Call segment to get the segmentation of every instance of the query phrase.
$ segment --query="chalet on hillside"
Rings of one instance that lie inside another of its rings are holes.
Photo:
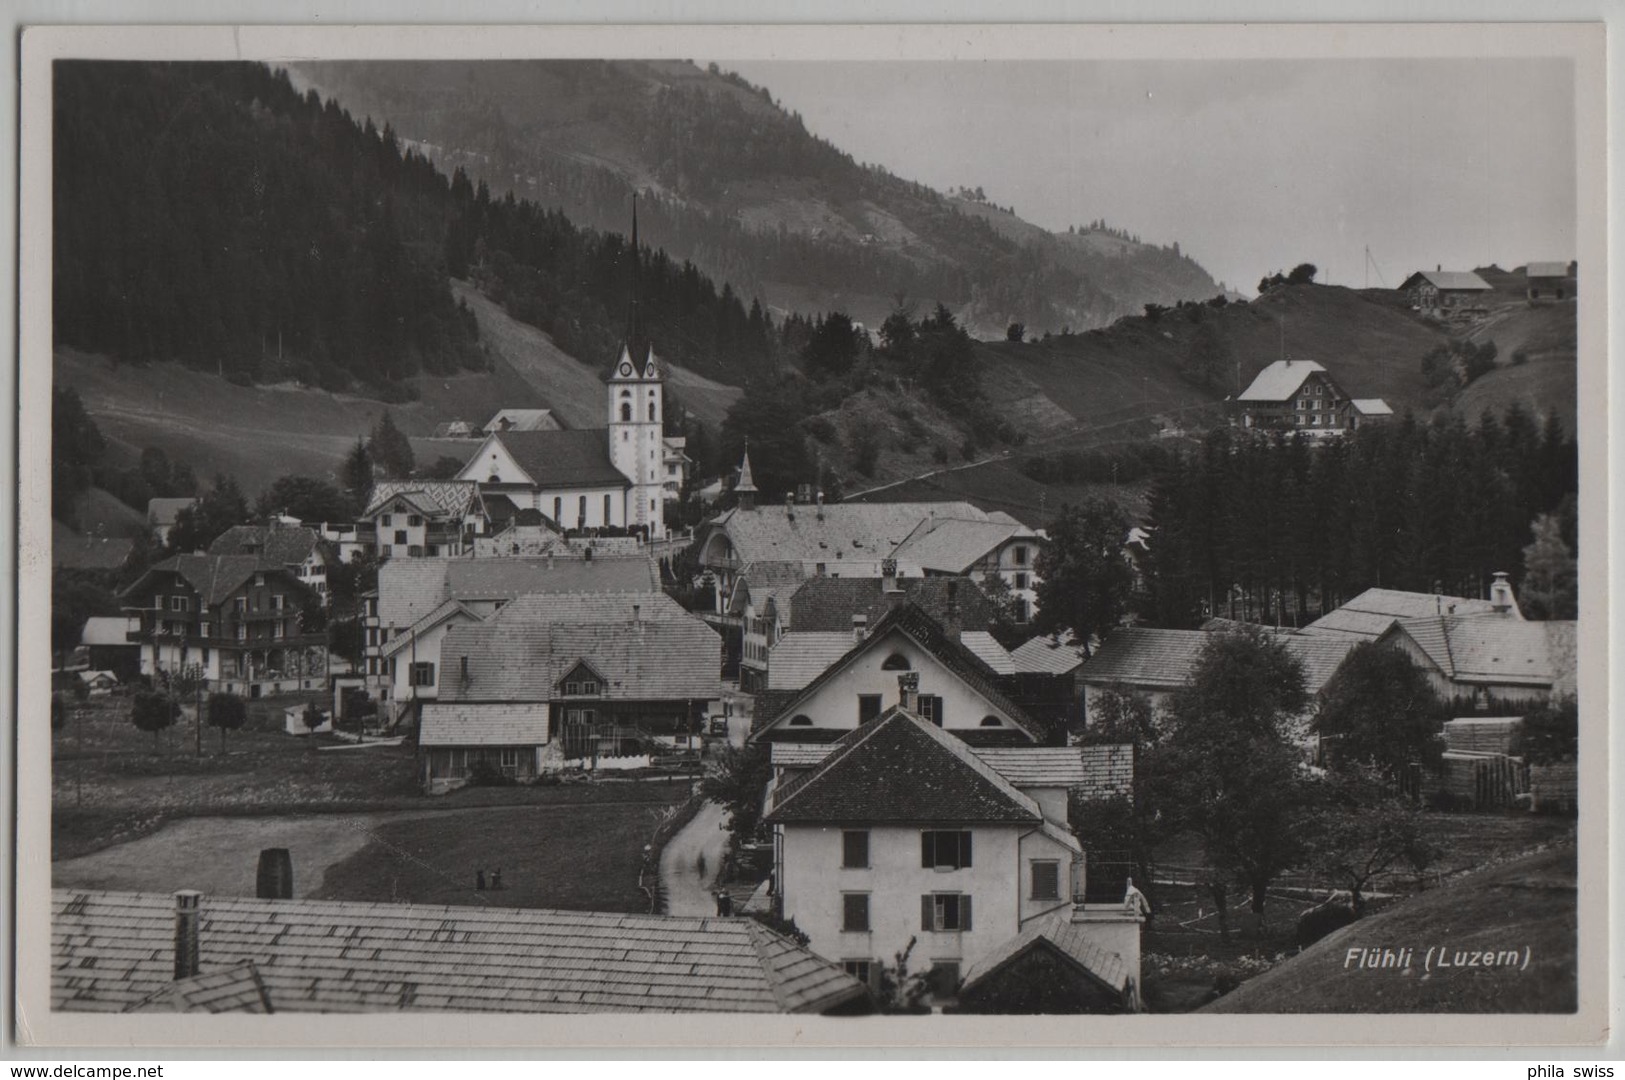
[[[1574,264],[1559,262],[1530,262],[1526,268],[1527,294],[1529,301],[1559,301],[1573,298],[1576,294],[1576,276]]]
[[[1440,268],[1433,271],[1418,271],[1409,276],[1399,287],[1413,308],[1427,314],[1436,316],[1480,306],[1493,291],[1493,287],[1474,271],[1444,271]]]
[[[1356,429],[1363,423],[1390,418],[1393,411],[1380,399],[1352,399],[1340,388],[1323,366],[1313,361],[1296,361],[1286,359],[1269,364],[1231,404],[1234,422],[1248,430],[1295,431],[1313,439],[1337,436]]]

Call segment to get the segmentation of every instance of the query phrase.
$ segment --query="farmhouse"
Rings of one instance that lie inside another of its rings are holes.
[[[537,558],[391,560],[378,568],[378,593],[368,599],[364,641],[366,677],[382,702],[393,702],[393,715],[397,720],[408,714],[415,702],[437,696],[441,642],[450,627],[484,620],[518,596],[653,591],[659,588],[658,571],[646,555],[624,558],[590,558],[582,554],[564,553]]]
[[[1374,641],[1400,620],[1435,615],[1462,616],[1500,616],[1517,620],[1522,619],[1506,574],[1496,574],[1491,589],[1492,598],[1488,600],[1377,588],[1369,589],[1301,629],[1307,635],[1344,636]]]
[[[349,1013],[395,1011],[570,1013],[597,1012],[819,1013],[867,1008],[863,985],[836,966],[752,919],[682,917],[494,907],[394,904],[208,896],[187,890],[170,895],[61,889],[52,892],[51,1009],[80,1012]]]
[[[917,677],[919,713],[961,739],[979,746],[1030,745],[1041,741],[1042,732],[1030,716],[997,688],[997,674],[978,656],[918,606],[907,601],[870,626],[860,625],[852,632],[845,652],[800,690],[770,690],[758,696],[753,741],[832,742],[880,714],[883,700],[896,684],[898,672],[913,672]]]
[[[1066,823],[1067,791],[1079,788],[1094,795],[1121,792],[1133,779],[1130,747],[976,749],[922,713],[912,672],[900,674],[897,704],[828,745],[773,744],[776,767],[765,820],[774,828],[780,912],[810,936],[810,947],[866,981],[877,977],[880,966],[915,942],[910,967],[929,970],[938,1000],[953,999],[965,974],[988,980],[1026,950],[1010,942],[1039,925],[1052,944],[1072,927],[1079,939],[1061,943],[1086,991],[1070,1010],[1126,1011],[1137,1006],[1140,911],[1118,902],[1089,903],[1083,850]]]
[[[1311,361],[1285,359],[1268,365],[1231,404],[1237,424],[1247,429],[1299,432],[1310,438],[1324,438],[1343,434],[1375,419],[1391,417],[1393,411],[1380,399],[1359,399],[1358,405],[1345,394],[1321,364]]]
[[[1494,289],[1480,275],[1471,271],[1444,271],[1440,268],[1433,271],[1418,271],[1409,276],[1399,287],[1415,310],[1435,316],[1479,306]]]
[[[173,555],[153,566],[120,595],[121,603],[132,624],[131,638],[140,645],[140,672],[148,677],[195,667],[201,670],[209,689],[258,697],[265,694],[324,687],[328,660],[325,631],[305,631],[300,613],[308,605],[319,605],[321,597],[290,568],[259,555]]]
[[[336,562],[336,557],[314,529],[303,526],[278,523],[261,526],[234,526],[218,536],[208,549],[210,555],[252,555],[287,568],[303,583],[320,596],[325,605],[328,600],[327,570]]]
[[[1437,615],[1399,621],[1378,638],[1378,643],[1402,651],[1423,670],[1434,690],[1444,701],[1468,699],[1479,712],[1500,705],[1521,706],[1539,704],[1576,694],[1576,621],[1533,622],[1507,618]]]
[[[424,790],[440,793],[467,780],[480,763],[520,780],[563,767],[569,759],[590,764],[600,757],[619,757],[698,730],[700,719],[721,696],[719,636],[660,591],[642,593],[537,595],[521,596],[484,622],[452,625],[440,646],[443,667],[435,700],[422,702],[419,735]]]

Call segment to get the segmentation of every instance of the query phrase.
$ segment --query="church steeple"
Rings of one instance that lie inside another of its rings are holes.
[[[637,211],[637,193],[633,192],[632,225],[630,243],[631,264],[629,301],[623,352],[640,371],[650,360],[650,345],[643,326],[641,307],[641,255]]]
[[[743,510],[753,510],[755,506],[755,497],[758,490],[754,484],[748,454],[748,436],[745,441],[739,478],[733,490],[739,497],[739,508]]]

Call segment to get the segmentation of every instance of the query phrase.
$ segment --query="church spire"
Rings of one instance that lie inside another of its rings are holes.
[[[757,489],[753,482],[748,453],[748,438],[746,436],[739,479],[735,485],[734,490],[739,497],[739,508],[745,510],[753,510]]]
[[[649,346],[644,334],[641,307],[641,257],[637,213],[637,193],[633,192],[632,224],[630,244],[631,254],[631,279],[624,349],[631,361],[640,367],[648,361]]]

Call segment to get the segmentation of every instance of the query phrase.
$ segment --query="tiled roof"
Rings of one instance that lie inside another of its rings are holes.
[[[854,614],[866,614],[869,626],[877,624],[902,599],[911,602],[939,623],[946,623],[949,605],[958,604],[960,628],[983,631],[997,620],[997,609],[973,578],[959,576],[937,576],[899,579],[895,584],[902,596],[885,594],[883,579],[873,577],[857,578],[820,576],[809,579],[791,594],[788,627],[797,631],[850,631]]]
[[[1076,670],[1085,660],[1081,646],[1065,644],[1055,637],[1041,636],[1028,640],[1010,653],[1017,672],[1060,675]]]
[[[1133,782],[1134,758],[1132,744],[1093,744],[1073,747],[1044,747],[978,748],[973,752],[1017,787],[1083,787],[1092,795],[1118,794],[1126,791]]]
[[[1419,271],[1402,284],[1402,288],[1408,287],[1411,280],[1419,276],[1441,290],[1460,290],[1483,291],[1493,288],[1474,271],[1437,271]]]
[[[894,557],[914,563],[928,571],[959,574],[966,572],[978,561],[1007,541],[1022,536],[1036,538],[1036,534],[1022,525],[990,520],[968,520],[938,516],[921,522],[894,553]]]
[[[53,566],[77,569],[117,569],[123,566],[130,554],[135,542],[127,537],[102,537],[78,534],[61,522],[52,520],[51,558]]]
[[[391,636],[381,649],[381,655],[387,658],[409,648],[415,638],[449,618],[459,614],[469,621],[478,621],[481,617],[465,605],[462,601],[453,599],[445,602],[407,628]]]
[[[1096,744],[1070,747],[971,747],[973,753],[1017,788],[1038,787],[1082,787],[1092,795],[1118,794],[1127,790],[1133,781],[1133,747],[1127,744]],[[770,759],[771,765],[788,768],[807,768],[821,764],[835,749],[835,744],[776,742],[771,745]]]
[[[750,510],[734,507],[715,523],[725,530],[742,563],[760,560],[788,560],[837,563],[837,552],[850,559],[870,561],[889,557],[921,524],[933,516],[974,521],[987,521],[987,515],[969,503],[841,503],[825,505],[765,506]]]
[[[772,701],[758,699],[758,709],[762,716],[755,729],[758,733],[778,718],[792,711],[800,701],[811,696],[855,659],[874,648],[894,629],[906,635],[1004,715],[1033,742],[1039,737],[1031,718],[993,685],[994,673],[966,647],[947,636],[940,625],[911,601],[891,610],[877,622],[872,624],[864,641],[853,646],[842,659],[831,665],[797,695]],[[770,703],[776,710],[770,714],[760,711]]]
[[[759,614],[763,613],[770,598],[776,603],[782,619],[787,620],[790,596],[806,579],[806,574],[800,562],[760,561],[747,566],[738,576],[730,602],[732,614],[742,614],[747,599]]]
[[[523,747],[543,745],[549,741],[549,725],[546,704],[523,704],[427,701],[423,703],[417,744],[424,747],[457,746]]]
[[[852,650],[854,643],[852,632],[804,632],[796,631],[785,635],[768,651],[768,690],[800,690],[813,681],[829,667]]]
[[[1370,416],[1393,416],[1393,408],[1383,398],[1353,398],[1350,403],[1354,410],[1363,415]]]
[[[1514,619],[1465,616],[1436,616],[1400,621],[1391,634],[1406,634],[1420,647],[1445,676],[1455,682],[1544,686],[1573,685],[1575,622],[1537,622]]]
[[[1113,631],[1078,671],[1083,682],[1098,685],[1115,683],[1163,688],[1178,688],[1188,684],[1200,654],[1210,635],[1200,631],[1171,630],[1123,627]]]
[[[1071,910],[1065,909],[1035,920],[1018,934],[994,947],[966,972],[960,993],[968,993],[979,983],[1011,961],[1035,948],[1047,948],[1074,965],[1083,973],[1117,993],[1124,992],[1131,974],[1126,963],[1118,953],[1103,949],[1085,927],[1071,921]]]
[[[1565,278],[1569,276],[1568,264],[1560,261],[1531,261],[1526,268],[1526,278]]]
[[[497,413],[484,425],[483,430],[487,433],[499,431],[519,431],[558,430],[562,426],[553,417],[550,409],[502,409]]]
[[[267,562],[282,565],[302,565],[317,548],[319,538],[315,530],[302,526],[269,525],[265,526],[244,525],[229,528],[210,544],[208,551],[211,555],[257,554]]]
[[[703,918],[486,907],[208,897],[202,898],[199,981],[252,960],[275,1012],[449,1011],[454,1012],[820,1012],[862,996],[863,986],[845,972],[748,918]],[[54,890],[52,904],[52,1009],[115,1012],[151,1001],[155,993],[173,985],[174,901],[169,895]]]
[[[1010,653],[987,631],[975,630],[963,630],[959,636],[960,643],[998,675],[1015,675],[1018,669]]]
[[[1305,689],[1311,696],[1322,691],[1360,641],[1354,638],[1345,636],[1338,637],[1283,634],[1277,638],[1303,666]]]
[[[131,644],[128,640],[128,632],[130,628],[130,619],[124,616],[92,616],[87,619],[82,631],[80,643],[86,646],[122,646]]]
[[[820,766],[776,792],[767,820],[774,823],[893,822],[915,824],[992,823],[1037,823],[1043,820],[1037,804],[984,763],[968,745],[912,713],[897,707],[843,737]]]
[[[156,990],[146,998],[124,1010],[131,1012],[161,1012],[250,1013],[265,1014],[274,1011],[267,988],[254,961],[245,961],[234,966],[178,980]]]
[[[579,663],[586,660],[605,680],[601,700],[624,701],[710,700],[720,696],[721,639],[705,622],[684,612],[678,617],[644,617],[634,624],[632,606],[635,602],[657,616],[665,594],[627,594],[611,597],[536,597],[518,610],[519,600],[485,623],[450,627],[442,644],[439,701],[547,701],[560,696],[556,685]],[[617,611],[593,613],[590,602],[615,604]],[[467,680],[460,675],[466,657]]]
[[[147,505],[147,521],[154,526],[166,526],[173,525],[180,511],[196,504],[199,500],[195,497],[162,497],[150,499]]]
[[[448,599],[474,600],[511,600],[524,595],[589,592],[653,591],[659,588],[658,570],[648,556],[582,558],[561,554],[553,557],[512,557],[445,559],[391,559],[379,567],[379,615],[382,626],[401,628],[418,620]]]
[[[206,607],[215,607],[228,598],[258,570],[265,568],[257,556],[217,556],[202,554],[174,555],[154,565],[120,596],[139,600],[143,598],[146,584],[152,573],[175,572],[197,592]]]
[[[478,497],[478,485],[471,481],[429,481],[405,479],[378,481],[371,492],[363,518],[371,518],[381,512],[388,501],[398,497],[407,499],[428,513],[460,518],[469,513]]]
[[[605,429],[545,430],[497,432],[493,435],[538,488],[597,487],[630,487],[630,482],[611,460],[608,447],[609,435]]]
[[[1287,400],[1295,394],[1309,375],[1313,373],[1325,373],[1325,368],[1317,362],[1301,360],[1295,361],[1280,360],[1267,365],[1236,399],[1240,401],[1278,402]]]

